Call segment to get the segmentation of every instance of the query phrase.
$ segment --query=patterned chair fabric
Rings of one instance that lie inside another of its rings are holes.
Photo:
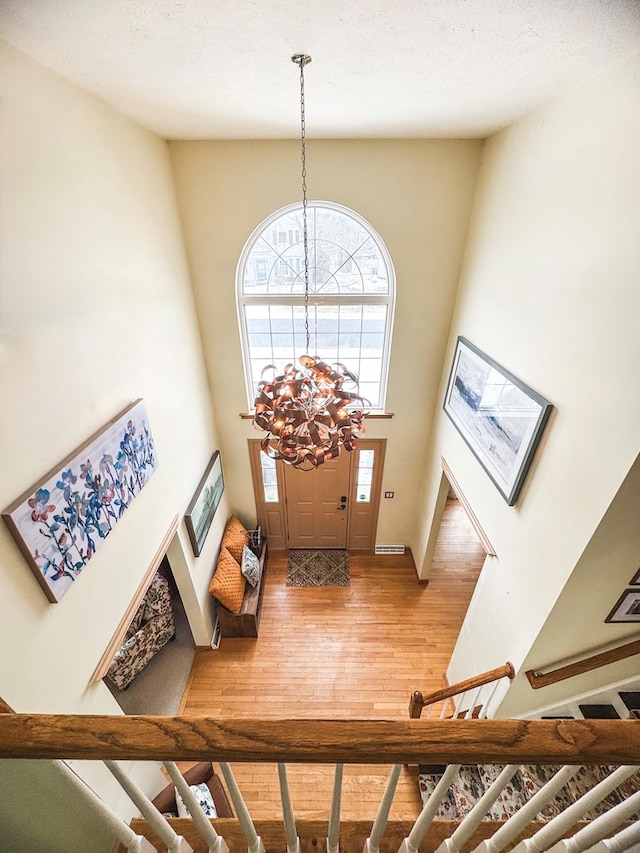
[[[161,575],[156,573],[126,633],[125,637],[110,666],[107,674],[111,681],[120,689],[125,689],[154,656],[175,635],[175,627],[168,581]]]

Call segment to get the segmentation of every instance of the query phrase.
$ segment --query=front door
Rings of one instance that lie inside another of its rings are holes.
[[[301,471],[289,465],[284,465],[288,530],[288,548],[347,548],[347,531],[350,465],[350,454],[342,452],[337,457],[310,471]]]

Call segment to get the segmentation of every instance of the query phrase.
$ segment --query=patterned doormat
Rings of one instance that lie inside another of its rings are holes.
[[[317,550],[305,549],[289,550],[286,586],[306,587],[349,586],[350,581],[349,570],[348,551],[340,549]]]

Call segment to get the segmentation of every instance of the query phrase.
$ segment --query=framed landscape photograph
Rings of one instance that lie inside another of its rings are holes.
[[[633,590],[629,589],[624,592],[615,605],[605,620],[606,623],[636,623],[640,622],[640,588]]]
[[[510,506],[516,502],[549,416],[553,407],[548,401],[463,337],[458,337],[444,402],[444,410],[460,434]]]
[[[201,552],[215,514],[224,490],[224,482],[220,454],[217,450],[210,461],[185,514],[185,520],[195,556],[199,556]]]

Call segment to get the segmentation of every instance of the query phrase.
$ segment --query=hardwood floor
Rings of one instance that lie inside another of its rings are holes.
[[[430,583],[419,584],[411,555],[398,556],[350,555],[350,587],[298,588],[286,587],[286,551],[270,552],[259,639],[223,639],[218,650],[198,650],[182,703],[182,714],[230,717],[297,718],[407,718],[410,693],[417,689],[426,692],[440,687],[485,555],[460,503],[447,501]],[[288,765],[289,788],[297,817],[322,818],[328,815],[333,783],[333,767]],[[373,818],[386,783],[388,768],[381,766],[345,766],[341,809],[344,819]],[[234,773],[253,818],[279,818],[281,811],[276,765],[233,764]],[[394,819],[415,818],[420,809],[415,767],[403,769],[391,815]]]

